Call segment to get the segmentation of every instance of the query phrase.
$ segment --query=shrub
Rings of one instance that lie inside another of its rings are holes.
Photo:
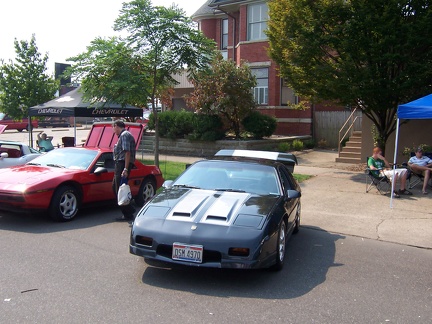
[[[252,134],[255,139],[260,139],[264,137],[268,137],[272,135],[276,129],[277,125],[277,122],[275,118],[271,116],[265,115],[257,111],[252,111],[248,116],[244,118],[242,122],[244,129],[248,132]]]
[[[159,123],[159,135],[162,137],[170,138],[174,139],[179,138],[184,138],[188,134],[192,132],[193,128],[193,123],[192,121],[194,113],[182,110],[180,111],[166,111],[158,113]],[[155,115],[151,114],[148,124],[148,129],[155,130],[155,125],[154,116]]]
[[[304,145],[302,141],[298,140],[294,140],[292,144],[292,146],[295,151],[299,151],[303,150]]]
[[[409,157],[411,154],[411,152],[415,152],[419,146],[420,147],[421,147],[424,153],[425,152],[432,152],[432,146],[425,144],[420,144],[418,145],[413,145],[413,147],[405,147],[402,154]]]
[[[225,132],[223,128],[223,123],[221,119],[218,115],[194,114],[192,120],[193,130],[190,135],[187,137],[191,140],[214,141],[222,139],[225,137]]]
[[[304,141],[304,144],[307,149],[313,149],[316,145],[315,141],[312,139]]]
[[[183,110],[179,110],[181,111],[174,111],[175,115],[174,116],[174,122],[169,128],[169,134],[168,134],[170,138],[184,138],[190,133],[193,131],[193,120],[194,114],[191,112]]]
[[[290,144],[286,142],[281,142],[283,143],[279,143],[277,149],[278,152],[288,152],[290,149]]]

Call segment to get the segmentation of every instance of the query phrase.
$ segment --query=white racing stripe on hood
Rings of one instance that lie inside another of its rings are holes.
[[[251,195],[248,193],[226,192],[218,193],[214,191],[191,190],[171,211],[167,218],[171,220],[179,220],[183,221],[208,223],[227,226],[231,224],[240,209]]]
[[[190,190],[187,194],[183,195],[182,199],[173,207],[170,213],[167,217],[167,219],[189,221],[193,221],[202,205],[211,197],[214,192],[212,191],[194,190]]]

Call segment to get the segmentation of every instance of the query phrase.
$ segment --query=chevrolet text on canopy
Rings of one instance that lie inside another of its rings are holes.
[[[80,91],[80,87],[79,87],[57,98],[42,104],[37,105],[29,108],[29,116],[33,117],[38,116],[74,117],[91,117],[95,116],[104,117],[141,117],[143,109],[129,105],[121,105],[117,103],[107,102],[92,102],[84,101],[82,92]]]
[[[83,94],[80,89],[79,87],[57,98],[44,103],[29,108],[29,117],[42,116],[69,117],[92,117],[96,116],[101,117],[121,117],[126,118],[141,117],[144,109],[128,105],[122,105],[117,103],[98,101],[100,102],[89,102],[83,100]],[[76,140],[76,122],[74,122],[74,137]],[[33,139],[29,138],[29,142],[31,143]]]

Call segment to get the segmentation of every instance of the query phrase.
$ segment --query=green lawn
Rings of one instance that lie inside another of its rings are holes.
[[[160,165],[159,165],[165,180],[173,180],[177,178],[180,174],[180,173],[184,171],[186,167],[186,163],[179,162],[165,161],[159,161]],[[293,174],[296,180],[300,183],[310,178],[312,176],[308,175],[296,174],[295,173]],[[154,164],[154,160],[140,160],[145,164]]]

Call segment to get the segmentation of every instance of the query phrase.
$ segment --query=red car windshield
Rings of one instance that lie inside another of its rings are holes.
[[[52,167],[72,169],[84,170],[88,168],[91,164],[97,155],[97,151],[73,148],[65,148],[61,149],[56,149],[44,154],[28,163],[26,165],[36,165]]]

